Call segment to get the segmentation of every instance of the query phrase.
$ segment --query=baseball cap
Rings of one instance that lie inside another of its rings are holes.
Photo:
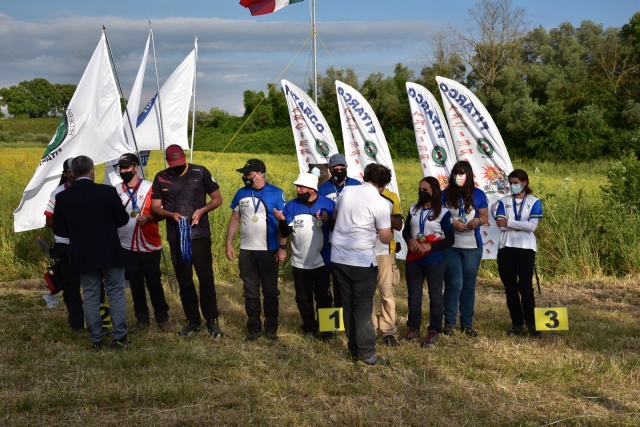
[[[293,184],[297,186],[301,186],[313,189],[317,191],[318,178],[316,175],[309,173],[301,173],[293,183]]]
[[[68,172],[72,171],[72,163],[74,159],[74,157],[69,157],[71,158],[66,159],[63,164],[63,170],[64,172]]]
[[[331,168],[339,165],[343,165],[346,166],[347,164],[345,156],[342,154],[338,153],[333,155],[329,158],[329,167]]]
[[[236,169],[239,173],[246,174],[250,172],[257,172],[266,173],[266,167],[264,163],[258,159],[249,159],[242,168]]]
[[[127,153],[122,155],[121,155],[118,162],[118,167],[121,168],[127,168],[131,166],[132,165],[139,165],[140,163],[139,159],[137,155],[133,153]]]
[[[178,144],[174,144],[167,147],[166,152],[166,159],[169,166],[170,167],[180,166],[186,163],[185,155],[183,150]]]

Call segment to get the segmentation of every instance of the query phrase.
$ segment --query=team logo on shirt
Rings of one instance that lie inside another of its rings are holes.
[[[432,151],[432,158],[435,163],[440,166],[444,166],[446,162],[447,158],[447,154],[445,149],[443,147],[439,146],[434,146],[434,148]]]
[[[330,153],[330,149],[328,145],[325,141],[319,139],[317,140],[316,141],[316,151],[323,157],[328,157]]]
[[[294,220],[294,229],[304,228],[304,220]]]
[[[492,157],[494,150],[493,146],[492,145],[487,138],[479,138],[477,142],[477,147],[481,154],[488,157]]]
[[[374,161],[376,157],[378,152],[378,151],[377,147],[374,142],[370,141],[366,141],[364,144],[364,150],[368,157],[372,158]]]

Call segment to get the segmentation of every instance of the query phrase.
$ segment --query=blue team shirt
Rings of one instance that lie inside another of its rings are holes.
[[[345,187],[349,186],[353,186],[362,185],[361,182],[354,178],[346,177],[344,185],[340,186],[336,186],[333,182],[331,178],[318,187],[318,194],[327,197],[336,203],[339,195]]]
[[[475,212],[473,218],[478,218],[478,209],[488,208],[488,202],[486,194],[481,190],[477,188],[474,188],[473,201],[473,205]],[[452,220],[458,220],[458,211],[460,207],[453,207],[446,205],[446,195],[447,189],[442,191],[442,205],[450,211],[452,216]],[[483,246],[480,230],[481,227],[477,227],[474,231],[475,231],[475,237],[477,248],[482,248]],[[456,235],[459,231],[455,231]]]

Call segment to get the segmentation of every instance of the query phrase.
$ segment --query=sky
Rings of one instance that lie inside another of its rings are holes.
[[[134,0],[74,0],[4,0],[0,5],[0,87],[10,87],[22,81],[42,77],[53,83],[77,84],[99,40],[104,24],[113,55],[116,72],[125,97],[129,96],[142,56],[151,22],[154,38],[159,82],[160,86],[193,48],[194,38],[198,38],[196,109],[206,111],[216,107],[240,116],[243,112],[243,94],[245,90],[265,91],[269,83],[278,83],[284,78],[306,90],[311,76],[310,0],[294,4],[269,15],[254,17],[236,0]],[[400,63],[418,72],[428,64],[428,38],[435,32],[453,27],[462,28],[468,24],[469,10],[477,4],[477,0],[440,1],[428,0],[317,0],[316,9],[318,74],[324,74],[328,67],[353,68],[361,83],[372,73],[380,72],[392,76],[395,64]],[[639,0],[513,0],[514,7],[524,7],[529,28],[540,26],[551,29],[566,21],[576,26],[586,19],[606,27],[622,27],[640,8]],[[156,92],[152,58],[147,67],[142,105]]]

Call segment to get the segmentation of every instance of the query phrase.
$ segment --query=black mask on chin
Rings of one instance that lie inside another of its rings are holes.
[[[127,172],[120,172],[120,175],[124,183],[127,183],[131,181],[134,176],[135,172],[133,171],[129,171]]]
[[[332,173],[332,178],[337,184],[341,184],[346,179],[347,175],[347,171],[345,169],[344,171]]]
[[[311,194],[312,193],[306,192],[308,193],[297,194],[297,199],[302,202],[305,203],[306,203],[309,201]]]
[[[242,178],[243,181],[245,186],[248,187],[252,187],[252,186],[254,183],[254,179],[252,178]]]
[[[186,168],[186,164],[182,165],[173,167],[170,168],[172,172],[176,174],[176,175],[180,175],[184,172]]]
[[[423,191],[419,191],[418,194],[418,202],[419,204],[423,204],[427,203],[431,201],[431,195],[429,192]]]

